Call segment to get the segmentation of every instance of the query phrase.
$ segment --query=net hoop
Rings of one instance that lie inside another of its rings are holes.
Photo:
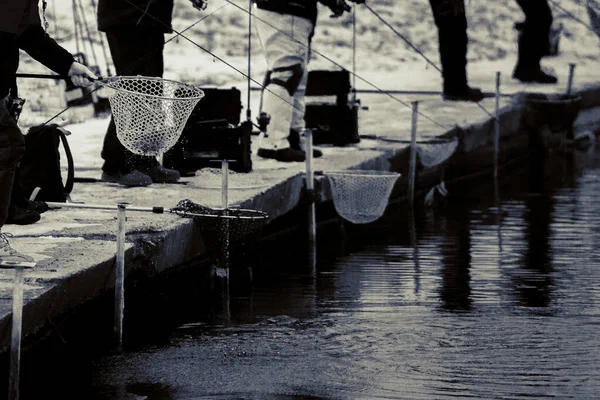
[[[397,180],[400,176],[399,173],[383,171],[369,170],[348,170],[346,171],[329,171],[325,173],[328,179],[331,188],[334,206],[337,212],[341,217],[350,222],[356,224],[363,224],[372,222],[380,218],[384,213],[388,203],[390,195]]]
[[[174,146],[177,142],[191,113],[197,104],[204,96],[204,92],[196,86],[164,78],[141,76],[120,76],[109,78],[104,81],[99,81],[100,85],[109,89],[108,98],[116,127],[117,137],[124,147],[135,154],[145,156],[159,156]]]
[[[139,76],[119,76],[107,78],[103,81],[97,81],[98,84],[107,88],[133,95],[141,95],[145,97],[167,100],[195,100],[199,101],[205,96],[202,90],[193,85],[177,81],[164,78],[143,76],[137,75]],[[151,94],[141,93],[123,88],[115,85],[114,83],[130,80],[138,80],[142,78],[147,81],[154,81],[162,83],[170,83],[188,88],[193,92],[197,92],[197,96],[185,97],[180,97],[160,96]]]

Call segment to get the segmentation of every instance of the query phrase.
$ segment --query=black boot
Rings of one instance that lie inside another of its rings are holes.
[[[302,151],[303,151],[301,144],[300,137],[300,135],[298,131],[294,129],[290,129],[290,132],[288,137],[288,141],[290,145],[290,148],[295,150]],[[321,150],[314,148],[313,149],[313,157],[316,158],[322,157],[323,154]]]
[[[481,101],[484,97],[483,92],[478,88],[472,88],[467,85],[462,88],[458,89],[445,89],[443,95],[444,100],[451,101],[458,101],[477,102]]]

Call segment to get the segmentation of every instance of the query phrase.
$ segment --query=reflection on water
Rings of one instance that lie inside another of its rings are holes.
[[[254,286],[248,296],[232,298],[230,320],[221,317],[190,320],[171,333],[169,345],[105,357],[96,365],[91,392],[97,396],[108,388],[126,388],[123,398],[134,393],[132,383],[161,384],[155,392],[139,393],[137,398],[326,399],[559,398],[596,399],[600,388],[600,352],[598,344],[600,293],[600,155],[579,153],[553,156],[545,160],[537,159],[523,168],[507,171],[498,186],[502,204],[495,204],[493,182],[466,183],[460,188],[451,188],[448,203],[435,208],[419,210],[413,220],[402,207],[390,207],[383,221],[363,227],[349,226],[321,238],[316,278],[302,261],[302,250],[272,248],[268,264],[256,270]]]

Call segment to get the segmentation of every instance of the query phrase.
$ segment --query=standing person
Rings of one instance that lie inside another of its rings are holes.
[[[558,82],[555,76],[548,74],[541,69],[540,63],[543,56],[547,54],[547,50],[549,47],[549,41],[550,31],[553,19],[552,13],[547,0],[516,0],[525,15],[525,20],[520,31],[518,42],[518,56],[517,63],[513,72],[513,78],[525,83],[534,83],[553,84]]]
[[[171,23],[174,0],[99,0],[97,14],[98,30],[105,32],[117,75],[136,76],[162,77],[164,70],[163,50],[164,46],[164,34],[172,32]],[[114,119],[111,118],[104,140],[101,155],[104,160],[102,177],[103,181],[117,183],[127,186],[147,186],[153,183],[176,183],[180,178],[180,172],[162,167],[155,157],[137,155],[126,149],[118,139]]]
[[[332,17],[338,17],[351,8],[342,0],[298,0],[293,2],[277,0],[254,0],[257,7],[255,14],[257,21],[256,25],[261,43],[265,52],[268,68],[265,78],[261,101],[261,110],[270,116],[268,135],[263,138],[257,153],[259,157],[285,162],[301,162],[306,159],[300,134],[305,127],[304,117],[305,109],[304,99],[308,72],[307,67],[310,57],[310,46],[317,19],[317,3],[321,2],[333,11]],[[316,158],[323,154],[316,148],[313,153]]]
[[[38,0],[2,0],[0,4],[0,66],[0,263],[5,262],[34,261],[29,257],[21,254],[11,248],[8,240],[10,234],[1,232],[2,228],[6,222],[10,203],[16,167],[25,150],[25,140],[10,111],[7,107],[9,101],[11,89],[16,87],[16,74],[19,62],[19,49],[24,50],[33,58],[57,73],[64,76],[70,76],[73,83],[78,86],[83,86],[91,83],[89,79],[98,79],[88,68],[74,60],[73,56],[48,36],[42,27],[39,15]]]
[[[468,85],[467,74],[467,54],[468,46],[467,23],[464,0],[429,0],[432,9],[434,20],[438,30],[438,40],[443,82],[443,99],[451,101],[468,101],[477,102],[485,98],[480,88],[472,88]]]

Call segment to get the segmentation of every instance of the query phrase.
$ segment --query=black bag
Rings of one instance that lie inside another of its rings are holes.
[[[25,136],[25,153],[21,160],[17,171],[20,184],[25,195],[29,198],[37,186],[41,189],[35,199],[37,201],[64,202],[68,199],[73,188],[74,176],[74,169],[73,158],[66,137],[69,132],[61,128],[56,124],[33,126]],[[61,172],[59,145],[61,140],[66,153],[68,165],[67,182],[63,184],[63,180]]]

